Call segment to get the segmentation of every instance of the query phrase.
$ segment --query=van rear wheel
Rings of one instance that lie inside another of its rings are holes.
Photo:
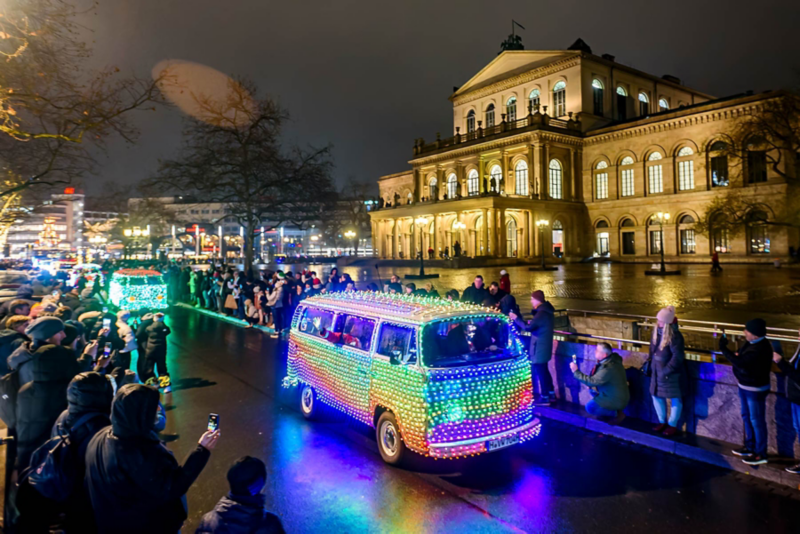
[[[380,417],[376,429],[376,435],[379,452],[384,462],[391,465],[397,465],[401,463],[406,452],[406,447],[402,439],[398,425],[395,416],[390,412],[384,412]]]
[[[303,385],[300,396],[300,406],[302,414],[306,419],[311,420],[315,418],[319,411],[318,400],[315,392],[311,386],[307,385]]]

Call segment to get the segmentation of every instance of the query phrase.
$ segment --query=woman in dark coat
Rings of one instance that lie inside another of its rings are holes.
[[[654,431],[661,432],[666,436],[671,436],[678,433],[678,425],[682,411],[682,399],[686,391],[686,372],[684,362],[684,340],[675,323],[675,308],[671,306],[661,309],[657,315],[657,326],[654,330],[650,345],[651,376],[650,391],[659,421],[659,425],[654,427]],[[669,417],[667,417],[667,399],[671,400],[670,405]]]
[[[219,431],[203,433],[198,445],[180,466],[173,455],[160,441],[154,429],[159,401],[158,389],[139,384],[129,384],[120,388],[112,404],[111,426],[100,431],[90,442],[86,455],[86,481],[98,531],[102,533],[178,533],[187,515],[183,497],[204,468],[219,435]]]

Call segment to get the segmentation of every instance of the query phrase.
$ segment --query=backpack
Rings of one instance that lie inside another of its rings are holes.
[[[17,395],[21,386],[18,369],[8,373],[0,378],[0,417],[8,428],[16,428],[16,415]]]
[[[98,413],[88,413],[79,418],[71,428],[64,434],[59,427],[59,435],[47,441],[32,454],[29,467],[24,470],[20,478],[20,484],[26,480],[40,495],[57,502],[65,502],[72,493],[78,481],[82,479],[83,473],[78,473],[69,435],[69,431],[74,431],[85,424],[91,419],[103,415]]]

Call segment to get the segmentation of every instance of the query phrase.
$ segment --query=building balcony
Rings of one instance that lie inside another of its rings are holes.
[[[569,120],[556,119],[537,111],[522,119],[507,122],[503,113],[501,123],[484,129],[481,125],[482,121],[478,121],[478,128],[474,131],[464,134],[460,134],[460,127],[456,127],[456,135],[452,137],[443,139],[437,133],[437,139],[432,143],[426,144],[423,138],[416,139],[413,149],[413,155],[414,159],[439,153],[456,148],[462,148],[501,138],[537,130],[541,130],[581,135],[582,131],[579,118],[573,119],[573,113],[569,112]]]

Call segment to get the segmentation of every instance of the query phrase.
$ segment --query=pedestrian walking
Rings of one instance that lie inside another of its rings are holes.
[[[508,272],[504,269],[500,271],[500,275],[499,288],[506,293],[511,294],[511,287],[510,278]]]
[[[150,533],[178,533],[187,516],[185,494],[203,470],[220,435],[220,430],[205,432],[200,438],[197,446],[181,465],[159,439],[154,429],[159,403],[159,392],[154,388],[139,384],[127,384],[118,391],[112,403],[111,424],[91,439],[86,454],[86,484],[99,533],[131,534]]]
[[[167,337],[171,332],[170,328],[164,323],[164,313],[156,313],[153,318],[153,323],[146,330],[148,336],[147,343],[147,350],[145,356],[145,362],[144,375],[141,377],[145,384],[152,385],[163,389],[165,393],[171,393],[171,381],[167,365]]]
[[[230,491],[227,495],[221,498],[212,511],[205,514],[195,533],[200,534],[284,534],[284,529],[280,520],[275,514],[267,511],[265,503],[266,499],[262,492],[267,480],[267,473],[265,464],[257,458],[246,456],[239,459],[232,465],[227,474]]]
[[[738,351],[733,351],[728,348],[728,339],[724,332],[720,339],[720,349],[725,357],[730,361],[737,381],[744,429],[744,447],[733,451],[734,454],[743,458],[743,462],[750,465],[758,465],[767,463],[767,448],[766,399],[769,392],[773,349],[766,337],[767,331],[766,322],[758,317],[747,322],[744,331],[746,342]]]
[[[711,261],[712,259],[712,265],[711,272],[721,272],[722,270],[719,259],[719,255],[717,251],[715,250],[712,254]]]
[[[650,342],[649,353],[651,372],[650,392],[659,423],[653,430],[667,436],[672,436],[678,433],[679,422],[682,412],[682,400],[686,393],[687,381],[685,365],[684,339],[678,328],[675,316],[675,310],[673,306],[668,306],[659,311],[657,315],[657,326],[653,331]],[[667,418],[667,399],[670,405],[669,415]]]
[[[509,312],[509,317],[519,329],[529,332],[531,337],[529,355],[532,366],[532,374],[539,391],[539,397],[534,400],[534,404],[546,406],[555,400],[553,380],[548,367],[553,351],[554,319],[555,308],[546,299],[542,290],[534,290],[531,295],[531,302],[534,312],[532,320],[526,324],[521,320],[520,316],[513,312]]]

